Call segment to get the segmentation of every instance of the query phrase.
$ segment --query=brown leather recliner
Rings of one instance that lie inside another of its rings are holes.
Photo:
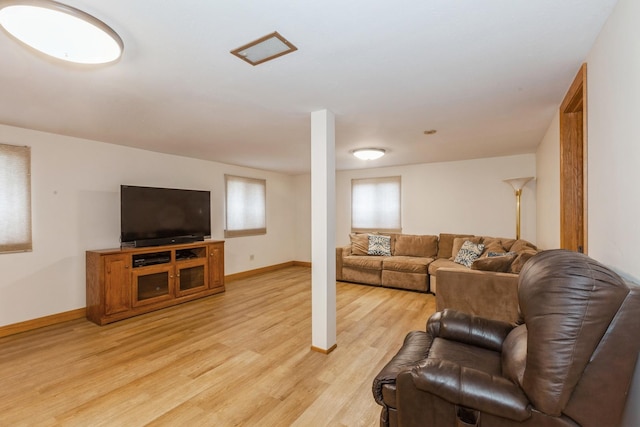
[[[485,427],[522,426],[540,427],[553,426],[609,427],[620,425],[640,346],[640,287],[626,282],[611,270],[585,255],[564,250],[551,250],[536,254],[524,267],[519,277],[518,296],[524,323],[518,326],[450,310],[436,313],[427,321],[427,331],[413,331],[408,334],[401,349],[376,377],[373,386],[374,397],[382,407],[380,426],[481,426]]]

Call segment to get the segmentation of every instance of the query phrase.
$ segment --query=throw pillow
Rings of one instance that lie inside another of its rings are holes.
[[[488,251],[487,253],[487,257],[500,257],[508,255],[517,255],[517,253],[512,251],[506,252],[498,252]]]
[[[468,240],[464,242],[461,248],[458,252],[454,260],[457,263],[463,265],[470,268],[472,264],[480,255],[484,249],[484,244],[477,244]]]
[[[368,235],[363,233],[350,233],[351,247],[351,255],[368,255],[368,245],[369,247],[368,239]]]
[[[437,258],[444,258],[453,259],[452,257],[456,255],[452,253],[452,248],[454,239],[460,237],[473,237],[473,235],[457,234],[444,233],[440,233],[438,243],[438,249]]]
[[[452,253],[451,260],[454,260],[460,250],[465,242],[469,241],[473,243],[478,244],[482,243],[482,236],[473,236],[471,237],[458,237],[453,240]]]
[[[519,273],[526,262],[535,255],[536,255],[537,251],[533,249],[527,249],[518,253],[516,258],[512,263],[510,268],[510,272],[513,273],[519,274]]]
[[[515,253],[508,255],[504,254],[500,256],[495,256],[481,257],[475,260],[471,265],[471,269],[478,270],[486,271],[503,272],[508,272],[510,268],[512,263],[516,257]]]
[[[391,240],[390,236],[378,235],[368,235],[368,255],[391,256]]]

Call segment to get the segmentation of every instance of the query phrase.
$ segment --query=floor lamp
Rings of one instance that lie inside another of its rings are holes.
[[[524,177],[520,178],[505,179],[504,181],[512,186],[515,192],[516,198],[516,239],[520,239],[520,209],[522,189],[534,177]]]

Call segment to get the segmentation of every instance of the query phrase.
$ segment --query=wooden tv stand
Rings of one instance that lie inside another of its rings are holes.
[[[224,241],[207,241],[193,243],[139,248],[121,248],[90,251],[86,251],[86,318],[99,325],[102,325],[206,296],[224,292]]]

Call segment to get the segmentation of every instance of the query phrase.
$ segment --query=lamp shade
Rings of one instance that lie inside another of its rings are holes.
[[[364,160],[373,160],[377,159],[381,157],[385,154],[385,150],[376,148],[367,148],[363,149],[358,149],[353,151],[353,155],[358,158]]]
[[[520,177],[522,178],[517,178],[505,179],[504,182],[508,183],[512,186],[515,191],[521,190],[529,181],[533,179],[533,177]]]
[[[115,61],[121,56],[123,49],[123,43],[119,36],[107,25],[93,16],[74,8],[54,1],[40,0],[18,0],[0,3],[0,25],[10,34],[21,42],[43,53],[61,60],[85,64],[101,64]]]

